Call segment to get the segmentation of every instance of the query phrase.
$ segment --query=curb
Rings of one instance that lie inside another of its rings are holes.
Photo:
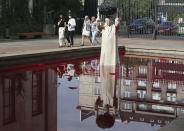
[[[51,60],[61,59],[74,58],[81,58],[86,57],[93,56],[100,53],[101,46],[85,46],[83,47],[63,48],[55,49],[50,49],[31,51],[26,51],[21,53],[17,53],[1,55],[0,58],[0,67],[10,66],[12,65],[23,64],[27,64],[37,62],[41,62]],[[126,48],[123,46],[119,46],[119,49],[123,50]]]
[[[11,65],[24,64],[32,63],[37,62],[41,62],[45,61],[52,60],[75,57],[76,58],[84,57],[89,56],[91,56],[100,52],[100,47],[94,46],[96,47],[90,47],[90,48],[86,46],[87,47],[77,47],[62,49],[55,49],[31,51],[31,52],[29,51],[20,53],[8,54],[8,55],[6,54],[0,57],[0,67],[11,66]]]
[[[133,52],[139,52],[146,53],[157,54],[168,55],[172,55],[176,56],[174,55],[180,56],[184,56],[184,51],[180,50],[164,49],[159,48],[161,49],[157,48],[158,49],[152,48],[154,49],[148,48],[143,48],[133,47],[129,47],[125,45],[125,47],[126,51]]]

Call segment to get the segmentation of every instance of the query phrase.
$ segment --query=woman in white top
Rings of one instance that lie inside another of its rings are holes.
[[[91,23],[88,17],[89,16],[85,16],[83,27],[82,32],[82,41],[80,46],[84,46],[84,40],[86,36],[89,40],[91,45],[92,45],[92,42],[90,34],[91,30],[90,27],[91,29]]]
[[[66,44],[64,39],[64,35],[65,31],[66,23],[63,18],[63,16],[61,13],[60,18],[58,22],[59,32],[59,47],[65,46]]]

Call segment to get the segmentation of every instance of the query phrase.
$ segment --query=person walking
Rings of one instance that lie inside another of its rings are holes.
[[[61,13],[60,18],[58,22],[59,32],[58,31],[59,35],[59,47],[62,47],[66,45],[64,38],[64,35],[65,31],[66,23],[64,19],[62,14]]]
[[[74,18],[73,19],[71,14],[69,14],[69,20],[67,25],[68,27],[68,34],[67,35],[68,47],[73,47],[73,43],[74,43],[73,39],[75,31],[76,22]]]
[[[97,33],[97,26],[96,19],[97,18],[93,17],[91,19],[92,22],[91,25],[92,39],[92,43],[94,46],[96,41],[96,44],[99,44],[98,40],[96,39]]]
[[[89,16],[85,16],[83,25],[82,34],[82,41],[80,46],[84,46],[84,40],[86,36],[89,40],[91,45],[92,45],[91,36],[90,35],[91,29],[90,29],[91,27],[91,23],[88,17]]]

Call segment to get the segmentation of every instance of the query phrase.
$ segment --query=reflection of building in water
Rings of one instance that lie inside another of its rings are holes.
[[[24,71],[16,70],[0,74],[0,129],[3,131],[13,131],[11,130],[18,131],[47,131],[45,130],[52,131],[56,131],[57,129],[57,88],[55,88],[56,78],[56,74],[53,70],[49,69],[38,69],[39,67],[35,69],[28,70]]]
[[[101,87],[99,69],[99,62],[98,60],[95,60],[91,61],[87,61],[83,62],[82,67],[82,73],[79,77],[79,104],[81,107],[81,120],[82,120],[89,116],[94,115],[93,109],[94,107],[95,101],[99,95],[103,92],[100,87]]]
[[[118,90],[119,104],[119,116],[122,122],[126,122],[135,121],[149,123],[152,125],[158,125],[162,126],[170,122],[184,112],[184,82],[183,78],[184,71],[183,64],[183,60],[178,59],[174,59],[156,58],[146,56],[142,57],[136,56],[135,55],[131,56],[126,55],[123,58],[122,72],[123,70],[121,85]],[[94,114],[93,110],[95,101],[98,95],[103,94],[103,89],[101,89],[100,84],[99,73],[93,74],[88,73],[80,75],[79,96],[79,105],[81,108],[81,118],[82,120],[87,118]],[[119,119],[117,115],[117,120]]]
[[[123,76],[121,90],[121,107],[120,105],[121,118],[123,115],[123,121],[141,121],[148,122],[154,125],[155,124],[163,125],[167,123],[178,116],[183,112],[184,108],[183,109],[184,103],[184,79],[183,75],[184,71],[183,64],[183,60],[175,59],[153,58],[139,58],[139,56],[133,58],[126,55],[123,60]]]

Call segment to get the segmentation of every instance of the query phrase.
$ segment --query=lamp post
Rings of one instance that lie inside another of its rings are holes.
[[[130,0],[128,0],[128,25],[130,25]],[[128,39],[130,36],[129,26],[127,27],[128,33],[127,32],[128,35]]]
[[[154,40],[158,39],[157,38],[157,27],[158,23],[157,18],[157,0],[153,0],[154,8],[154,15],[155,19],[154,17],[155,21],[155,27],[154,32],[152,38]]]

